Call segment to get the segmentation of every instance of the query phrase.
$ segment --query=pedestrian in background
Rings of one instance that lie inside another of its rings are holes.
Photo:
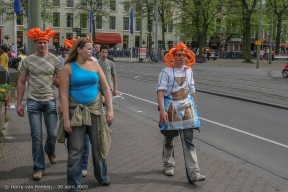
[[[85,138],[86,132],[89,136],[92,149],[94,172],[95,177],[99,183],[105,186],[110,185],[110,179],[107,172],[107,167],[106,158],[110,149],[111,139],[107,123],[110,123],[114,117],[112,105],[112,99],[109,87],[104,74],[101,68],[98,64],[91,60],[92,52],[92,42],[84,38],[80,38],[73,45],[68,54],[68,58],[59,76],[60,84],[60,97],[64,123],[64,130],[69,133],[68,142],[67,186],[72,190],[80,190],[82,178],[82,169]],[[105,118],[105,113],[102,105],[101,94],[99,90],[99,82],[104,93],[108,109]]]
[[[21,61],[20,59],[19,64],[17,70],[19,71],[22,65],[24,59],[27,58],[26,53],[24,49],[19,49],[19,56],[17,56],[21,58]]]
[[[68,57],[67,53],[67,49],[63,47],[60,48],[61,55],[58,56],[58,58],[62,66],[63,67]]]
[[[159,80],[157,86],[157,97],[160,113],[160,119],[159,126],[164,136],[163,150],[162,157],[164,163],[163,168],[165,175],[172,176],[174,175],[175,162],[174,155],[174,137],[180,133],[182,144],[185,162],[187,178],[190,183],[205,180],[205,176],[201,174],[197,161],[196,149],[193,143],[193,132],[195,128],[199,130],[200,124],[200,119],[197,112],[196,105],[196,97],[194,84],[193,73],[191,66],[195,64],[195,57],[194,53],[187,49],[186,45],[183,42],[174,46],[164,57],[167,67],[163,69],[159,75]],[[188,64],[185,66],[185,62]]]
[[[58,33],[49,28],[44,33],[38,28],[32,28],[27,33],[28,38],[33,38],[36,49],[36,53],[30,55],[24,60],[20,70],[20,72],[17,89],[17,112],[19,116],[24,116],[24,108],[22,104],[22,101],[25,90],[25,85],[28,76],[28,96],[26,105],[27,107],[28,117],[31,131],[32,143],[32,152],[34,165],[33,168],[33,180],[38,181],[40,180],[45,169],[45,163],[44,150],[51,164],[55,164],[57,161],[55,154],[55,145],[56,141],[58,120],[56,108],[56,103],[54,95],[54,85],[58,88],[59,82],[55,77],[60,71],[62,67],[56,56],[48,52],[49,39]],[[47,133],[47,137],[43,151],[42,136],[42,113],[43,115]]]

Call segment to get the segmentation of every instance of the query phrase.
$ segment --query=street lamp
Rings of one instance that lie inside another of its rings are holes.
[[[261,29],[262,25],[261,27],[262,23],[262,0],[260,0],[260,4],[259,15],[258,30],[258,41],[262,40],[261,39]],[[260,56],[260,46],[262,45],[257,45],[257,61],[256,66],[257,70],[259,68]]]

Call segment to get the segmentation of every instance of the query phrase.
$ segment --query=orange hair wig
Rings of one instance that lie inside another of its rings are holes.
[[[70,40],[69,40],[65,38],[64,41],[64,47],[67,48],[72,48],[73,44],[78,40],[74,38],[73,38]],[[90,40],[89,36],[87,35],[86,34],[86,39],[89,40]],[[93,46],[93,42],[92,40],[92,44]],[[83,38],[82,36],[81,38]]]
[[[175,62],[174,55],[177,51],[183,51],[185,52],[187,56],[185,58],[186,66],[183,68],[186,70],[192,66],[196,63],[195,55],[191,50],[187,49],[187,47],[184,43],[180,42],[182,43],[177,44],[171,49],[169,51],[164,57],[164,59],[166,66],[173,68],[174,66],[173,62],[174,63]],[[173,61],[172,63],[170,62]]]
[[[29,30],[26,34],[28,38],[33,38],[34,40],[34,42],[40,40],[42,40],[49,41],[51,37],[52,37],[59,32],[53,31],[52,32],[52,28],[47,28],[46,31],[41,31],[40,28],[33,28]]]

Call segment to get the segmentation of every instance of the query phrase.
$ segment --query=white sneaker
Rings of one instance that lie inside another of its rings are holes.
[[[207,178],[203,175],[201,175],[198,171],[195,175],[195,179],[191,181],[193,181],[194,182],[203,181]]]
[[[86,177],[87,175],[87,170],[82,170],[82,177]]]
[[[174,171],[172,170],[167,170],[169,171],[165,171],[165,175],[169,176],[173,176],[174,175]]]

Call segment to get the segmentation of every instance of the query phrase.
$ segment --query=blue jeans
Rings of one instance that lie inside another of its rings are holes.
[[[106,160],[102,158],[98,144],[98,127],[96,119],[96,116],[91,114],[92,126],[72,126],[72,132],[68,138],[69,147],[68,151],[67,174],[67,182],[68,186],[72,189],[77,189],[77,186],[80,186],[82,181],[82,170],[83,158],[85,138],[86,132],[89,136],[92,150],[92,154],[94,170],[94,175],[98,182],[101,184],[105,183],[109,178],[107,171],[107,165]],[[70,108],[69,113],[71,118],[75,108]]]
[[[86,132],[85,138],[84,147],[83,159],[82,170],[87,170],[88,168],[89,151],[89,149],[90,141],[89,136]]]
[[[186,171],[187,178],[190,183],[195,180],[197,172],[200,172],[199,167],[197,161],[197,155],[195,146],[193,144],[193,130],[195,129],[181,129],[183,130],[179,130],[182,144],[184,157],[185,161]],[[164,136],[163,151],[162,157],[164,165],[163,167],[164,171],[171,170],[169,169],[174,169],[175,165],[174,152],[174,137],[170,137]]]
[[[32,152],[34,165],[33,172],[44,172],[45,168],[45,160],[42,141],[42,113],[43,113],[45,125],[46,126],[47,138],[44,147],[45,153],[49,156],[54,155],[57,132],[58,128],[57,123],[58,120],[56,108],[56,103],[55,99],[48,101],[42,102],[44,101],[37,101],[27,98],[27,108],[29,121],[30,125],[32,141]]]

